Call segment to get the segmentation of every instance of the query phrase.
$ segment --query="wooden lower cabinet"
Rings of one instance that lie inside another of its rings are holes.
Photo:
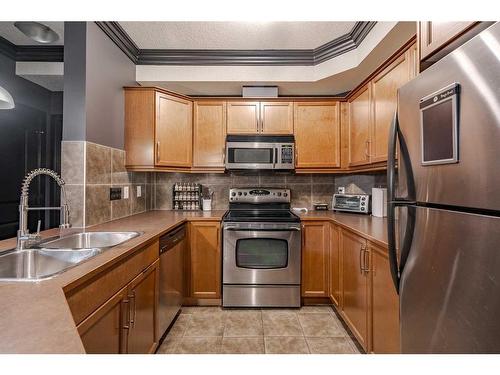
[[[329,259],[328,257],[329,265],[329,297],[332,302],[337,308],[341,306],[341,291],[342,293],[341,284],[341,261],[340,254],[341,256],[340,245],[340,228],[336,225],[330,222],[329,227]]]
[[[153,353],[156,348],[158,342],[158,338],[156,333],[157,322],[159,274],[159,260],[158,260],[129,284],[128,291],[128,297],[130,308],[128,336],[126,341],[127,345],[127,353],[136,354],[149,353]]]
[[[369,350],[370,336],[370,279],[369,272],[362,270],[366,269],[369,256],[366,239],[363,238],[349,231],[342,229],[341,234],[342,260],[342,314],[347,323],[363,348],[367,351]]]
[[[370,244],[370,250],[372,262],[371,266],[372,288],[372,346],[371,351],[375,353],[400,353],[400,347],[399,310],[399,298],[392,281],[389,265],[388,253],[386,249]]]
[[[114,295],[95,312],[77,326],[78,333],[79,333],[84,347],[87,354],[117,354],[124,353],[124,343],[127,332],[125,323],[126,319],[125,315],[128,309],[128,302],[126,298],[128,288],[124,288]]]
[[[157,318],[159,275],[159,260],[157,260],[127,285],[114,295],[94,312],[80,323],[77,328],[86,352],[90,354],[111,354],[128,353],[143,354],[152,353],[156,350],[158,339],[156,332]]]
[[[203,299],[219,299],[221,296],[221,255],[220,232],[220,222],[206,221],[192,221],[188,225],[189,245],[190,250],[187,257],[188,284],[189,294],[190,298]]]
[[[302,297],[329,297],[328,281],[329,237],[329,221],[307,221],[302,224],[302,293]]]

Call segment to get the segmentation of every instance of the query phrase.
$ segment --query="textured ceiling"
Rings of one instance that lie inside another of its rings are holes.
[[[237,49],[242,50],[249,49],[253,50],[264,49],[313,49],[350,32],[354,26],[356,22],[119,22],[124,29],[140,49]]]
[[[0,22],[0,36],[6,39],[12,43],[16,45],[48,45],[43,43],[39,43],[32,39],[26,36],[14,26],[14,22]],[[55,42],[49,45],[64,45],[64,22],[50,22],[38,21],[41,23],[53,29],[59,36],[59,40]]]
[[[136,79],[141,85],[152,86],[159,86],[177,92],[189,95],[241,95],[241,86],[246,85],[278,85],[280,95],[335,95],[351,90],[360,83],[384,61],[390,56],[415,34],[416,22],[399,22],[392,26],[387,22],[378,22],[362,44],[355,50],[316,66],[277,66],[245,67],[167,66],[136,66]],[[323,70],[316,79],[310,70],[312,70]],[[143,75],[143,71],[152,70],[156,73]],[[243,79],[250,75],[257,78],[253,80]],[[377,35],[377,29],[382,30]],[[172,80],[167,77],[176,78]]]

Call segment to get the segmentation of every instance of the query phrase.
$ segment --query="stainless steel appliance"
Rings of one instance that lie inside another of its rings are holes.
[[[161,237],[159,241],[160,257],[159,305],[158,314],[158,337],[162,336],[170,325],[181,308],[184,293],[183,288],[184,281],[183,276],[183,256],[185,245],[186,229],[184,224],[182,226],[167,234]]]
[[[223,295],[222,299],[224,307],[300,307],[301,258],[301,234],[300,219],[290,211],[290,190],[274,188],[232,188],[229,193],[230,208],[223,218]]]
[[[227,170],[234,170],[251,169],[256,170],[263,169],[290,170],[294,169],[294,136],[279,136],[259,135],[255,136],[245,135],[228,135],[226,139],[226,146],[225,165]]]
[[[332,200],[332,209],[336,211],[341,211],[368,214],[371,212],[371,206],[370,195],[364,194],[334,194]]]
[[[500,353],[500,255],[500,169],[500,24],[496,23],[422,73],[399,90],[399,106],[390,131],[388,170],[388,231],[390,263],[393,278],[400,295],[401,348],[403,353]],[[398,146],[398,174],[396,174],[395,152]]]

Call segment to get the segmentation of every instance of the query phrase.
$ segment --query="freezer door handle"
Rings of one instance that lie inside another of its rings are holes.
[[[388,186],[387,193],[388,242],[389,260],[391,275],[398,295],[399,291],[400,278],[410,250],[412,241],[415,222],[415,207],[411,205],[415,204],[415,188],[413,174],[407,146],[403,135],[400,130],[397,111],[396,109],[391,126],[389,136],[388,154],[387,181]],[[405,232],[401,248],[401,254],[398,266],[398,256],[396,246],[396,229],[395,210],[397,206],[406,206],[408,210],[408,218],[406,224]],[[399,140],[401,162],[405,167],[408,196],[406,198],[396,197],[395,189],[396,187],[396,148]]]

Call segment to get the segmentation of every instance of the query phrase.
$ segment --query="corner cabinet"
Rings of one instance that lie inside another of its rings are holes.
[[[139,87],[125,88],[125,135],[126,167],[131,170],[153,170],[157,168],[169,168],[182,170],[190,168],[192,163],[192,102],[184,97],[171,94],[155,88]]]
[[[227,106],[227,134],[267,134],[282,135],[293,134],[293,103],[281,101],[228,101]]]
[[[308,170],[315,170],[340,168],[340,105],[338,101],[320,102],[313,101],[309,102],[294,102],[294,131],[296,148],[295,153],[296,158],[295,165],[297,169]]]
[[[328,268],[329,250],[329,231],[330,229],[328,221],[307,221],[302,224],[302,281],[301,285],[302,291],[302,297],[328,297],[329,293],[328,276],[329,272]]]

